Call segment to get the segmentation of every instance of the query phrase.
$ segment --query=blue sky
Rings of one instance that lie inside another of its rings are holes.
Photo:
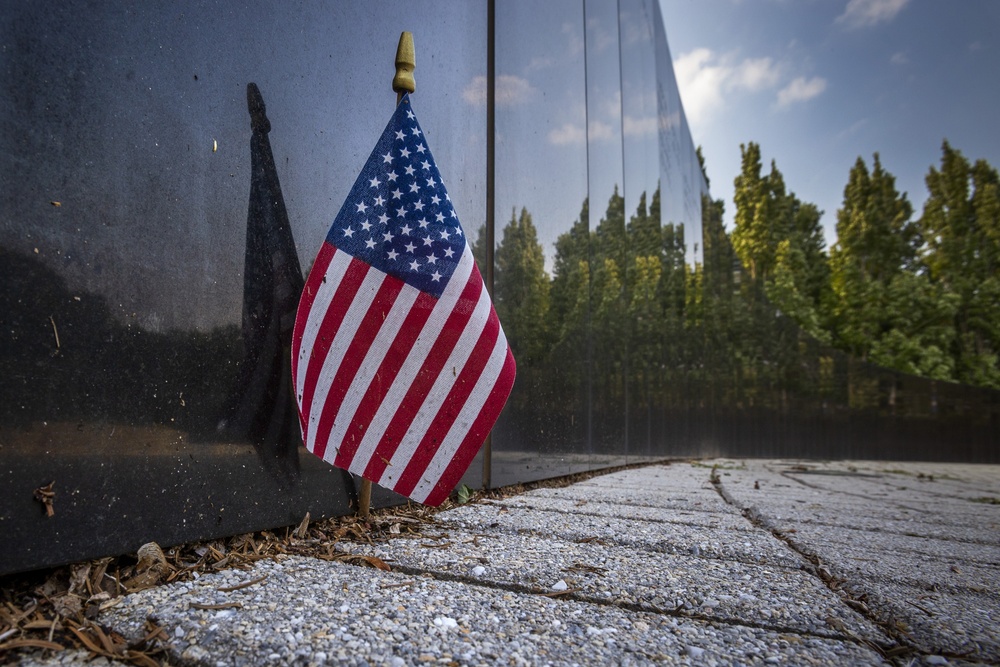
[[[733,219],[733,181],[740,169],[740,143],[760,142],[766,169],[773,158],[791,191],[825,211],[822,221],[828,245],[835,241],[836,216],[850,169],[860,154],[870,165],[873,152],[879,152],[884,167],[896,176],[898,190],[906,191],[918,217],[927,192],[923,180],[931,164],[939,165],[941,141],[946,138],[969,159],[983,158],[1000,168],[1000,3],[995,0],[836,0],[660,0],[680,92],[695,143],[703,146],[713,197],[725,199],[727,226]]]

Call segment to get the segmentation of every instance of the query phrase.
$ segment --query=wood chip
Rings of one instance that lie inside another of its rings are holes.
[[[206,610],[215,610],[235,608],[242,608],[242,604],[238,602],[232,602],[217,604],[200,603],[192,602],[188,604],[190,608]]]
[[[20,648],[36,648],[49,649],[57,651],[65,650],[66,647],[57,643],[44,640],[34,639],[17,639],[6,643],[0,644],[0,650]]]
[[[307,537],[310,523],[310,514],[311,513],[307,512],[299,525],[293,533],[293,536],[299,539],[304,539]]]
[[[54,481],[47,485],[34,489],[33,496],[36,501],[41,502],[44,506],[47,518],[54,516],[54,503],[55,493],[53,489]]]
[[[215,589],[221,592],[230,592],[241,589],[246,588],[261,582],[267,579],[268,575],[266,574],[255,579],[231,586],[221,587]]]

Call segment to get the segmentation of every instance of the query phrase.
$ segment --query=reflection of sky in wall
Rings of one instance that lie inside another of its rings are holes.
[[[559,234],[569,229],[587,195],[587,171],[585,82],[582,3],[577,0],[559,0],[541,3],[517,0],[498,4],[496,25],[497,37],[497,140],[496,219],[498,244],[512,208],[526,208],[531,212],[550,267],[554,254],[553,244]]]
[[[664,183],[662,222],[688,221],[688,237],[700,223],[701,179],[687,126],[684,122],[656,0],[588,0],[561,0],[543,3],[516,1],[499,3],[497,22],[497,243],[502,240],[502,227],[509,221],[511,209],[525,207],[531,212],[551,269],[555,240],[577,219],[583,199],[589,195],[592,230],[603,216],[616,185],[625,198],[626,220],[634,214],[643,191],[648,203],[660,180]]]
[[[392,110],[396,95],[390,90],[396,44],[402,29],[414,32],[417,57],[415,105],[464,227],[473,231],[483,222],[485,203],[485,109],[465,101],[469,84],[485,72],[486,2],[439,2],[255,3],[237,8],[226,2],[97,5],[74,2],[4,7],[0,41],[5,66],[0,75],[0,244],[20,252],[35,254],[66,277],[71,288],[103,294],[116,314],[149,328],[205,328],[239,321],[242,295],[243,248],[249,187],[249,122],[245,89],[250,80],[259,84],[273,128],[270,138],[302,265],[307,267]]]
[[[629,0],[621,3],[620,24],[622,62],[622,130],[624,139],[625,201],[626,214],[630,217],[635,213],[641,193],[646,192],[648,206],[659,181],[659,168],[656,139],[658,130],[657,111],[655,55],[653,39],[653,23],[658,17],[650,3],[642,0]]]
[[[620,195],[624,185],[621,128],[621,73],[618,36],[618,1],[585,1],[587,102],[588,120],[590,217],[591,229],[595,229],[607,212],[608,203],[617,186]]]

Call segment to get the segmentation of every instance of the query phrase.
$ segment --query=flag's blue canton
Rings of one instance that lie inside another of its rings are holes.
[[[334,222],[327,237],[329,243],[376,268],[436,297],[440,296],[464,251],[465,239],[456,214],[407,97],[403,97]]]

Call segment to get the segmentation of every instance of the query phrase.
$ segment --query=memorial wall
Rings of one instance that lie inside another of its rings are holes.
[[[355,511],[355,480],[303,450],[289,384],[287,337],[305,276],[335,216],[393,109],[393,56],[401,30],[415,34],[417,91],[411,99],[483,274],[492,277],[495,304],[517,360],[518,377],[506,410],[464,480],[471,487],[497,486],[621,464],[680,456],[767,456],[998,461],[999,393],[907,377],[854,361],[807,338],[742,276],[707,186],[681,104],[662,18],[656,0],[577,0],[478,2],[252,3],[201,2],[99,5],[69,0],[55,5],[8,3],[0,11],[0,541],[0,574],[131,551],[150,539],[169,545]],[[400,499],[376,489],[376,505]]]

